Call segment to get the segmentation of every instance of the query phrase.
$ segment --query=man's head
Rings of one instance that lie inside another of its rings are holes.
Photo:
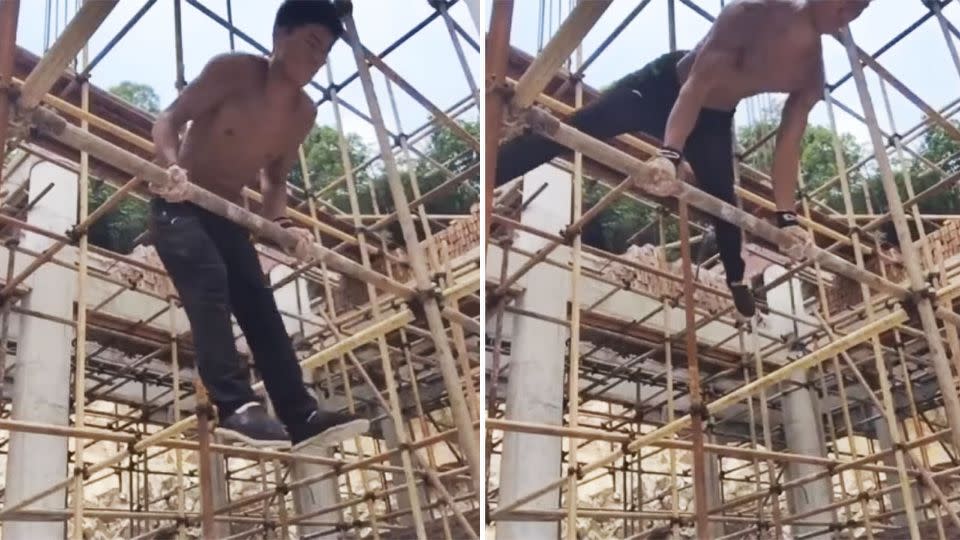
[[[277,11],[273,31],[274,48],[273,56],[284,68],[286,75],[302,86],[308,83],[325,63],[330,49],[344,31],[338,12],[333,3],[328,0],[285,0]]]
[[[865,9],[870,4],[871,0],[809,0],[808,4],[812,11],[814,23],[819,31],[824,34],[830,34],[840,30],[858,17]]]

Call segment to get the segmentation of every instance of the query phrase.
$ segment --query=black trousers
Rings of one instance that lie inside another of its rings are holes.
[[[246,229],[190,203],[171,203],[156,198],[151,203],[150,226],[156,249],[177,290],[191,325],[199,374],[222,418],[227,417],[243,404],[258,400],[251,388],[248,375],[236,349],[230,316],[234,314],[252,353],[255,366],[261,376],[279,419],[288,426],[304,421],[316,407],[316,402],[305,389],[302,372],[267,280]]]
[[[680,87],[675,65],[687,53],[679,51],[663,55],[640,70],[625,77],[608,89],[595,101],[579,110],[568,120],[568,124],[596,138],[607,139],[627,132],[642,132],[662,141],[669,115],[677,99]],[[698,186],[708,193],[730,203],[735,203],[732,130],[734,112],[703,109],[684,149],[684,155],[696,176]],[[536,133],[525,133],[503,144],[498,152],[496,185],[501,185],[570,150]],[[742,236],[738,227],[720,219],[714,219],[721,260],[729,282],[740,281],[744,274],[744,263],[741,256]]]

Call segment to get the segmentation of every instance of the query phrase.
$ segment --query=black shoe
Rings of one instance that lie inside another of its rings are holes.
[[[733,283],[728,283],[729,288],[732,295],[735,306],[738,312],[743,316],[749,318],[754,317],[756,310],[755,301],[752,292],[748,286],[740,281]]]
[[[290,437],[281,423],[268,415],[261,403],[251,402],[240,407],[232,414],[219,422],[216,433],[251,446],[260,448],[290,449]]]
[[[368,419],[348,414],[314,411],[303,424],[292,426],[291,430],[293,449],[295,451],[307,446],[334,446],[345,440],[367,432],[370,424]]]

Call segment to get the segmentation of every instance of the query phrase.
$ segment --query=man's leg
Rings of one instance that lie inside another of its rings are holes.
[[[273,292],[267,281],[254,248],[247,233],[235,225],[221,222],[216,225],[219,246],[227,266],[227,280],[235,315],[253,354],[255,365],[263,380],[278,416],[286,426],[295,450],[306,445],[329,446],[369,430],[369,421],[353,415],[318,410],[316,400],[306,391],[300,366],[278,310]]]
[[[226,268],[225,282],[234,314],[252,353],[255,366],[260,374],[278,417],[287,427],[304,421],[317,407],[316,401],[305,389],[302,371],[278,309],[273,292],[262,270],[257,253],[249,239],[249,233],[240,227],[218,219],[211,227]]]
[[[651,85],[644,78],[644,72],[638,72],[622,79],[593,102],[574,113],[568,120],[568,124],[587,134],[599,139],[605,139],[631,131],[640,131],[656,137],[661,137],[672,103],[658,96],[660,89],[650,93],[646,87]],[[568,148],[538,134],[525,133],[507,141],[498,150],[496,186],[501,185],[535,168],[568,151]]]
[[[197,355],[197,365],[200,376],[217,409],[221,419],[229,417],[238,408],[257,399],[248,382],[247,375],[235,348],[231,321],[226,268],[213,241],[198,217],[195,208],[186,204],[171,204],[159,199],[151,202],[151,225],[156,249],[176,288],[189,320]]]
[[[695,174],[698,186],[706,192],[724,201],[735,205],[733,141],[732,136],[732,114],[726,119],[728,113],[704,110],[689,140],[685,154]],[[752,316],[755,308],[748,287],[743,283],[745,264],[742,258],[742,234],[739,227],[721,219],[714,218],[716,237],[720,258],[738,310],[744,316]]]

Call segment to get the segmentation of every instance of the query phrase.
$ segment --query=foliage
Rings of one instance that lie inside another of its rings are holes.
[[[308,169],[310,173],[312,193],[317,194],[344,175],[338,131],[330,126],[316,126],[304,141],[304,150]],[[437,163],[443,164],[452,174],[458,174],[479,160],[479,153],[450,129],[441,126],[431,137],[421,152]],[[354,174],[360,212],[368,215],[377,210],[382,214],[392,213],[395,209],[384,169],[375,163]],[[442,197],[430,201],[426,206],[429,214],[466,214],[478,199],[480,175],[476,175]],[[416,161],[415,172],[420,193],[425,194],[449,178],[434,165],[411,150],[411,159]],[[358,134],[347,134],[346,139],[351,164],[356,168],[368,161],[375,153]],[[322,194],[320,198],[347,213],[351,212],[346,184],[342,182],[337,186]],[[402,181],[408,200],[414,199],[409,168],[398,158]],[[460,122],[461,126],[474,137],[479,138],[479,122]],[[303,187],[302,175],[298,165],[291,171],[289,180],[295,185]],[[402,237],[398,224],[394,223],[388,230],[391,237],[397,239]],[[320,210],[331,211],[322,205]],[[372,198],[376,197],[376,209]]]
[[[311,193],[317,193],[333,182],[345,175],[339,142],[339,133],[335,128],[327,126],[315,126],[308,135],[303,144],[307,168],[310,173]],[[358,202],[362,213],[372,213],[370,168],[354,173]],[[355,134],[347,134],[346,139],[350,162],[353,168],[357,168],[368,160],[372,153],[359,136]],[[345,212],[350,212],[348,192],[345,182],[340,182],[339,186],[324,194],[322,198]],[[289,181],[300,188],[304,187],[301,168],[297,162],[290,173]]]
[[[159,97],[155,91],[151,86],[143,84],[125,81],[110,88],[109,91],[116,96],[139,108],[152,114],[156,114],[160,112],[160,106]]]
[[[828,127],[817,125],[809,125],[802,140],[800,165],[804,188],[808,192],[817,188],[838,175],[834,134]],[[738,130],[738,141],[744,149],[751,148],[767,135],[777,129],[779,122],[779,113],[773,110],[768,110],[761,113],[760,119]],[[852,134],[844,133],[839,135],[839,144],[842,150],[843,161],[847,168],[859,163],[867,153]],[[746,163],[759,170],[769,172],[772,167],[775,142],[773,137],[746,158]],[[855,212],[864,213],[866,209],[863,193],[864,177],[859,171],[847,177]],[[844,207],[841,185],[836,181],[832,187],[827,189],[826,194],[817,198],[827,200],[827,205],[843,213]]]
[[[112,210],[100,218],[91,226],[88,237],[91,244],[120,253],[129,253],[135,246],[135,240],[147,229],[148,206],[144,201],[131,197],[126,197]],[[113,87],[109,91],[133,105],[152,113],[159,112],[159,99],[152,87],[127,81]],[[88,188],[88,208],[91,213],[104,203],[116,189],[99,179],[91,178]]]

